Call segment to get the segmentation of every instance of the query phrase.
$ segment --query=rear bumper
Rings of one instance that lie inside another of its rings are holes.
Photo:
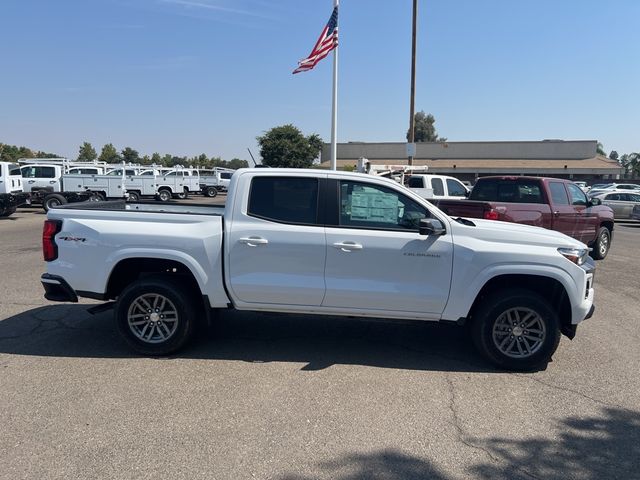
[[[71,286],[60,276],[44,273],[41,277],[41,282],[45,291],[44,296],[47,300],[61,302],[69,302],[78,303],[78,296]]]

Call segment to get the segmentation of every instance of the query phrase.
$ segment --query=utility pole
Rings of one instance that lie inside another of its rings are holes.
[[[416,47],[417,25],[417,14],[418,0],[413,0],[413,15],[412,38],[412,51],[411,74],[410,114],[409,133],[408,143],[413,145],[415,140],[415,88],[416,66]],[[414,152],[410,151],[408,146],[408,165],[413,166]]]

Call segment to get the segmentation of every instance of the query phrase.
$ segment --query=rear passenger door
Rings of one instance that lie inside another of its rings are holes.
[[[552,229],[558,231],[574,238],[579,239],[582,234],[578,228],[578,214],[574,206],[570,204],[568,193],[565,187],[565,183],[558,181],[551,181],[548,183],[550,198],[550,204],[552,215]]]
[[[245,303],[257,308],[259,304],[272,305],[320,306],[325,293],[324,273],[326,252],[325,229],[319,216],[320,190],[326,179],[315,176],[290,176],[277,174],[272,176],[262,175],[251,178],[248,197],[233,199],[243,204],[234,208],[234,214],[227,240],[228,250],[228,282],[231,295],[236,303]]]

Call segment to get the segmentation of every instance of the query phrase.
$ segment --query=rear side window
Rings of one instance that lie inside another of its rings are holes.
[[[442,180],[438,178],[432,178],[431,181],[433,192],[434,195],[443,196],[444,194],[444,188]]]
[[[636,202],[640,202],[640,196],[639,194],[635,194],[631,193],[633,194],[628,194],[630,202],[631,201]]]
[[[473,200],[523,203],[544,203],[544,199],[539,184],[538,180],[522,179],[490,179],[492,180],[479,181],[474,187],[469,198]]]
[[[408,187],[411,188],[424,188],[424,182],[422,177],[412,176],[410,177],[409,178],[409,182]]]
[[[55,178],[55,168],[53,167],[44,166],[40,167],[36,167],[40,169],[39,175],[36,175],[40,178]]]
[[[614,194],[610,194],[606,196],[606,200],[620,200],[620,194],[616,194],[618,193]]]
[[[560,182],[549,182],[549,189],[551,194],[552,200],[555,205],[569,205],[569,203],[565,187],[564,188],[564,183]]]
[[[448,191],[450,196],[457,196],[464,197],[466,194],[466,190],[462,184],[456,180],[452,179],[446,179]]]
[[[318,204],[318,179],[314,178],[280,177],[257,177],[252,180],[249,199],[248,215],[282,223],[312,225],[317,224]]]

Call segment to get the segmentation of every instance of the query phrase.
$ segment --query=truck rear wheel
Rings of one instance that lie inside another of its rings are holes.
[[[214,187],[206,187],[205,191],[204,191],[206,196],[212,198],[217,196],[218,192],[218,190]]]
[[[549,302],[533,291],[513,288],[491,295],[483,301],[473,316],[471,330],[474,343],[481,354],[495,365],[509,370],[528,371],[544,369],[559,345],[561,335],[559,318]]]
[[[611,240],[611,234],[608,228],[603,226],[599,229],[597,237],[595,242],[593,248],[591,255],[595,260],[599,260],[604,259],[607,255],[610,248]]]
[[[126,287],[119,296],[115,310],[115,318],[118,330],[125,341],[136,352],[146,355],[167,355],[180,349],[192,336],[196,319],[196,311],[190,295],[181,283],[169,277],[155,276],[139,280]]]
[[[53,193],[48,195],[44,198],[43,205],[45,212],[48,212],[52,208],[58,207],[58,206],[66,204],[67,202],[66,198],[62,195]]]
[[[139,192],[135,191],[128,191],[128,201],[131,202],[139,202],[140,200],[140,196]]]

